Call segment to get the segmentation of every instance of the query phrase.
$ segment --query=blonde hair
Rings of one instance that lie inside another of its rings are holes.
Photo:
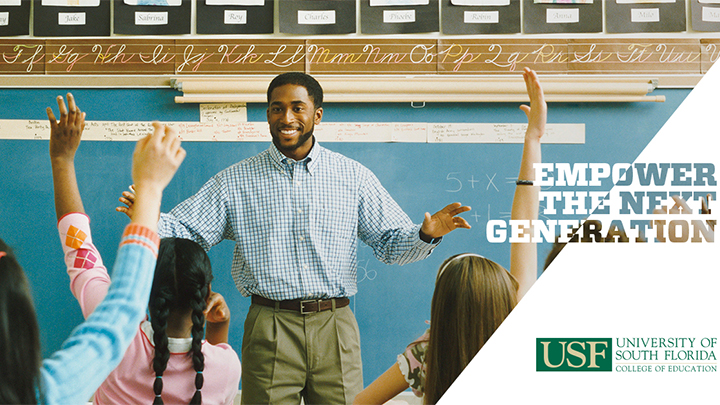
[[[481,256],[472,254],[462,254],[451,257],[444,262],[438,275],[432,301],[430,334],[426,356],[426,378],[424,386],[424,401],[427,405],[436,403],[500,325],[517,303],[517,295],[518,283],[511,274],[498,264]]]

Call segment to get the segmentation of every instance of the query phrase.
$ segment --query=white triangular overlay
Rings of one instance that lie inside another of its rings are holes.
[[[658,358],[645,361],[617,361],[617,338],[695,338],[694,346],[686,349],[712,351],[715,357],[719,357],[720,317],[720,250],[715,243],[576,243],[567,245],[550,268],[538,281],[441,400],[442,404],[468,403],[511,404],[519,403],[562,404],[655,403],[659,404],[720,403],[720,372],[667,372],[668,367],[679,362],[664,359],[665,351],[662,347],[655,348]],[[670,163],[711,163],[720,168],[720,64],[715,64],[640,155],[635,162]],[[652,372],[536,372],[536,338],[613,338],[613,369],[619,364],[649,364]],[[718,361],[684,361],[704,365],[718,365]],[[694,190],[694,187],[671,187],[666,189]],[[642,190],[634,184],[625,190]],[[708,347],[702,348],[703,337]],[[665,371],[658,371],[664,363]]]

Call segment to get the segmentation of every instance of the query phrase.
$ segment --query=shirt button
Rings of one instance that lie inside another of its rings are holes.
[[[308,270],[308,265],[303,265],[303,269],[306,270]]]
[[[297,209],[297,213],[300,214],[302,213],[302,209]]]
[[[304,236],[300,235],[302,236],[299,236],[299,240],[302,241],[306,240],[305,239]]]

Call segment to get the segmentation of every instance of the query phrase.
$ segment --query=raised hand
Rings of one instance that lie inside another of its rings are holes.
[[[450,232],[458,228],[470,229],[471,227],[466,220],[457,215],[472,210],[467,206],[463,206],[460,202],[450,204],[445,207],[431,216],[427,211],[421,228],[421,233],[433,239],[441,237]]]
[[[68,106],[67,108],[62,96],[58,96],[57,99],[60,115],[60,121],[56,119],[51,107],[47,107],[46,111],[51,126],[50,145],[50,155],[51,159],[58,159],[73,160],[80,141],[85,124],[85,113],[80,111],[79,107],[76,104],[72,93],[67,93]]]
[[[181,142],[174,130],[157,122],[153,122],[154,131],[138,142],[133,155],[132,175],[136,189],[139,193],[141,188],[152,187],[162,190],[167,186],[186,155],[185,150],[180,147]]]
[[[169,183],[186,155],[185,150],[180,146],[181,142],[174,130],[154,121],[154,131],[138,142],[133,155],[132,175],[136,192],[136,198],[133,206],[132,221],[147,227],[156,231],[162,192]]]
[[[520,109],[524,111],[528,119],[528,128],[526,133],[526,137],[530,136],[539,139],[544,135],[547,115],[547,105],[544,98],[544,94],[536,72],[528,68],[525,68],[523,74],[526,85],[527,92],[530,99],[530,106],[525,105],[521,105]]]
[[[49,147],[53,177],[54,197],[56,216],[58,220],[68,213],[73,212],[85,212],[77,184],[74,162],[75,154],[79,146],[85,123],[85,114],[78,108],[72,95],[68,92],[67,97],[70,111],[66,106],[62,96],[57,97],[60,114],[59,122],[49,106],[46,110],[51,129]]]

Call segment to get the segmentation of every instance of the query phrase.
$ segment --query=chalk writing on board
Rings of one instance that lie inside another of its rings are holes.
[[[581,52],[573,52],[573,58],[569,62],[574,63],[620,62],[626,64],[647,63],[651,62],[656,63],[692,63],[698,60],[702,56],[702,52],[695,52],[684,49],[679,50],[674,46],[663,43],[659,44],[651,43],[631,43],[621,50],[610,49],[599,47],[598,44],[592,44]]]
[[[35,65],[37,64],[41,66],[43,65],[41,63],[45,56],[44,51],[44,45],[40,44],[18,44],[13,46],[10,51],[3,52],[2,56],[2,60],[5,64],[10,65],[17,64],[22,65],[26,65],[25,72],[32,72]]]
[[[706,54],[709,54],[709,62],[713,62],[717,61],[720,55],[720,53],[717,45],[713,43],[708,43],[705,48]]]
[[[491,185],[495,190],[496,192],[500,192],[494,183],[494,180],[496,176],[496,172],[491,178],[488,174],[484,175],[488,178],[488,184],[486,188],[486,190],[489,190]]]
[[[371,264],[369,259],[364,260],[358,260],[357,271],[357,283],[361,283],[365,280],[372,281],[377,277],[377,271],[367,268]]]
[[[448,182],[446,192],[457,193],[463,189],[463,180],[470,184],[471,189],[476,189],[476,184],[479,185],[478,190],[485,182],[485,180],[477,180],[474,174],[468,176],[464,176],[459,172],[451,172],[445,177]],[[488,173],[484,173],[487,183],[484,190],[489,191],[491,187],[497,192],[500,192],[495,184],[495,179],[498,173],[493,173],[491,177]]]
[[[517,70],[519,64],[523,63],[541,70],[565,68],[568,59],[566,46],[562,41],[555,43],[530,43],[526,41],[513,41],[505,43],[482,41],[463,43],[447,42],[443,43],[438,54],[441,67],[444,71],[461,72],[465,68],[513,72]]]
[[[455,175],[459,174],[461,172],[451,172],[447,175],[446,179],[450,181],[454,186],[448,189],[446,189],[447,192],[456,193],[454,192],[459,192],[462,188],[463,184],[461,180],[458,179]]]
[[[404,65],[423,64],[433,64],[437,55],[435,44],[417,44],[405,52],[388,52],[384,51],[380,44],[367,43],[360,48],[355,49],[357,53],[347,53],[339,52],[330,45],[320,46],[316,44],[310,44],[307,48],[307,62],[311,64],[339,64],[344,65],[393,64]],[[340,46],[344,46],[346,44],[334,44],[336,49]]]
[[[320,74],[367,74],[371,73],[426,74],[444,74],[493,73],[516,74],[524,65],[542,72],[574,73],[657,72],[696,74],[700,72],[701,62],[708,59],[717,60],[716,44],[704,45],[703,41],[714,39],[659,39],[655,38],[639,39],[469,39],[465,40],[412,38],[394,39],[310,39],[305,41],[293,39],[240,39],[234,40],[202,39],[171,39],[153,40],[130,38],[93,39],[56,38],[43,40],[11,40],[0,44],[0,73],[62,74],[205,74],[278,73],[289,68]]]

